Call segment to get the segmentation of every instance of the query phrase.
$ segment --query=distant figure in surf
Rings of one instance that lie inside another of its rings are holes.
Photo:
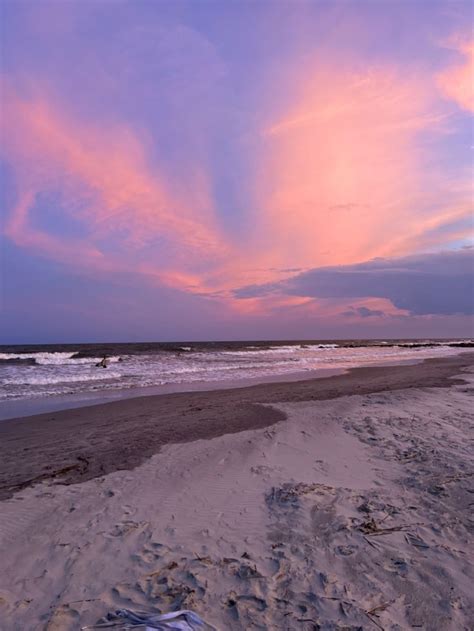
[[[98,367],[107,368],[108,366],[107,360],[107,356],[105,354],[103,358],[98,364],[97,362],[96,367]]]

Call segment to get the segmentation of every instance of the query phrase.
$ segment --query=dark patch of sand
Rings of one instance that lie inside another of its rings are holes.
[[[208,439],[225,434],[266,427],[285,419],[283,412],[261,404],[332,399],[347,395],[426,387],[445,388],[464,380],[452,378],[474,363],[474,353],[464,353],[457,356],[425,360],[422,364],[384,367],[356,368],[343,375],[288,383],[277,382],[236,389],[172,394],[136,398],[87,407],[43,414],[21,419],[12,419],[0,423],[0,499],[9,498],[17,491],[44,480],[53,480],[65,484],[81,482],[119,470],[134,468],[156,453],[166,444]]]

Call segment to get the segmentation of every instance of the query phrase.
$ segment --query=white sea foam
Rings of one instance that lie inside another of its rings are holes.
[[[17,354],[13,353],[0,353],[0,360],[15,360],[13,359],[23,360],[34,359],[38,365],[66,365],[95,364],[102,360],[102,357],[73,358],[75,353],[63,352],[39,352],[37,353],[21,353]],[[120,358],[117,355],[112,357],[107,357],[107,361],[111,363],[118,362]]]
[[[255,347],[249,347],[245,350],[233,351],[235,350],[224,351],[220,351],[220,354],[228,356],[248,356],[249,354],[256,355],[261,355],[286,354],[290,354],[295,353],[301,350],[299,346],[295,345],[289,345],[285,346],[276,346],[267,348]]]
[[[0,383],[4,385],[24,385],[35,386],[50,385],[68,383],[79,383],[117,379],[121,379],[121,374],[116,372],[107,372],[103,371],[94,373],[70,375],[64,374],[44,374],[36,375],[32,373],[28,375],[11,378],[0,379]]]

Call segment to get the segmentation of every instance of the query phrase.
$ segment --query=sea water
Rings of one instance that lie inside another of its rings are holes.
[[[211,386],[217,382],[238,382],[250,379],[264,381],[274,377],[281,377],[318,371],[341,370],[364,365],[398,363],[455,354],[473,345],[472,340],[423,340],[317,341],[297,342],[245,342],[183,343],[103,344],[48,346],[0,346],[0,402],[15,400],[143,388],[176,384],[182,386],[200,384]],[[108,368],[96,366],[106,354]]]

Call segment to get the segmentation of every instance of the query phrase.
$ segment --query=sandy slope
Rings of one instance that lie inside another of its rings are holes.
[[[425,388],[349,396],[327,401],[276,404],[289,417],[273,426],[189,443],[170,445],[133,471],[120,471],[79,484],[56,486],[45,482],[22,491],[1,504],[0,528],[3,572],[0,577],[0,617],[2,630],[69,630],[97,622],[106,613],[120,607],[167,611],[182,607],[193,608],[220,630],[267,629],[391,629],[460,630],[473,628],[474,604],[470,589],[474,580],[470,511],[474,505],[472,482],[473,430],[472,407],[473,376],[468,383],[447,389]]]

